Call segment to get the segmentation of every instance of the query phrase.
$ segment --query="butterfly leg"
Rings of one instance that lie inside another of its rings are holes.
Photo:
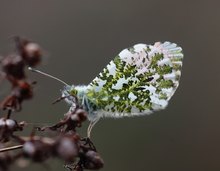
[[[91,133],[92,129],[97,122],[98,122],[100,118],[96,118],[95,120],[91,121],[88,127],[87,132],[87,137],[90,138],[91,137]]]

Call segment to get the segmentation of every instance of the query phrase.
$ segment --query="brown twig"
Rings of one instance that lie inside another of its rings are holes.
[[[10,151],[18,149],[20,149],[24,146],[22,145],[15,145],[17,146],[13,146],[0,149],[0,153],[3,152]]]

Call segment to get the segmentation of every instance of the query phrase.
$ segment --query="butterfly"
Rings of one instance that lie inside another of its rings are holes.
[[[169,42],[157,42],[153,45],[141,44],[137,44],[129,48],[122,50],[103,70],[90,84],[82,86],[68,85],[64,82],[66,85],[62,91],[62,96],[64,97],[69,95],[76,96],[79,102],[88,113],[88,119],[90,122],[87,132],[87,136],[90,137],[93,126],[103,117],[110,117],[117,118],[147,115],[159,110],[165,109],[168,104],[168,102],[171,98],[179,85],[180,80],[183,56],[182,49],[177,44]],[[72,107],[74,104],[73,99],[66,98],[67,104],[68,102]]]

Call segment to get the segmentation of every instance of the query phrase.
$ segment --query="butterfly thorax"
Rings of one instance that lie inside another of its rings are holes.
[[[83,109],[87,111],[89,115],[89,118],[87,119],[91,120],[90,117],[95,117],[91,115],[95,115],[95,112],[98,108],[96,104],[95,103],[94,98],[91,98],[91,90],[88,89],[87,86],[83,85],[78,85],[80,86],[66,86],[62,92],[63,96],[67,96],[69,97],[64,100],[69,104],[72,105],[76,102],[74,99],[74,97],[77,97],[77,100],[79,104],[80,105],[84,108]]]

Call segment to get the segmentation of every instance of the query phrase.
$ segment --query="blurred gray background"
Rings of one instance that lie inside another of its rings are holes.
[[[159,171],[215,171],[220,170],[220,112],[219,108],[220,82],[219,76],[220,70],[219,44],[220,36],[220,1],[216,0],[106,0],[30,0],[8,1],[0,0],[0,54],[5,55],[15,47],[10,37],[14,35],[23,36],[39,43],[45,49],[45,56],[43,62],[39,69],[57,76],[71,84],[88,84],[102,69],[107,63],[123,49],[138,43],[151,43],[168,40],[179,44],[184,50],[185,58],[180,86],[171,101],[167,109],[149,116],[120,119],[103,119],[94,127],[92,138],[105,162],[104,171],[130,171],[134,170]],[[46,123],[51,124],[58,121],[69,108],[64,102],[54,105],[50,103],[60,95],[60,90],[64,86],[53,80],[31,73],[29,77],[38,82],[35,88],[35,99],[24,103],[24,110],[14,116],[17,118],[32,123]],[[56,171],[64,170],[62,162],[56,159],[46,162],[50,169]],[[48,170],[41,165],[31,164],[28,168],[19,169],[14,164],[12,170]],[[80,130],[81,135],[86,135],[87,122]],[[1,88],[1,99],[7,93]],[[31,131],[26,131],[27,136]]]

